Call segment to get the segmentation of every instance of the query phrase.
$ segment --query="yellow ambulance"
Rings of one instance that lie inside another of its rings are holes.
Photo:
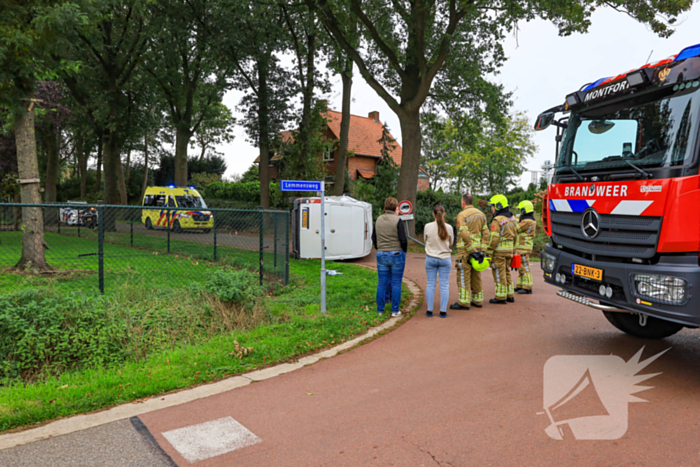
[[[207,210],[206,204],[197,190],[192,187],[182,188],[172,185],[165,187],[146,187],[142,205],[148,209],[142,209],[142,221],[148,230],[159,228],[165,229],[169,227],[175,232],[180,232],[184,230],[200,230],[207,234],[214,226],[213,214]]]

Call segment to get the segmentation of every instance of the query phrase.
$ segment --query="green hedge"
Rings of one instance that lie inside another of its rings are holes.
[[[430,190],[417,192],[417,205],[414,210],[416,225],[416,233],[422,233],[426,224],[434,221],[432,214],[434,206],[439,204],[443,206],[446,214],[445,218],[447,222],[454,227],[456,227],[456,216],[461,210],[461,194],[457,193],[445,193],[441,190],[436,191]],[[474,197],[474,205],[478,208],[479,197]],[[488,218],[490,213],[485,212]]]
[[[221,182],[215,182],[210,184],[205,188],[204,193],[205,198],[210,198],[222,200],[232,200],[249,203],[256,203],[259,207],[260,197],[260,185],[259,181],[254,181],[250,182],[239,182],[235,183]],[[271,207],[280,207],[283,203],[283,196],[278,183],[270,183],[270,203]]]

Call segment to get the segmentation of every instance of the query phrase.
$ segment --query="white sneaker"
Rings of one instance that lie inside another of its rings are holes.
[[[398,312],[393,312],[392,314],[392,318],[397,318],[401,316],[403,314],[400,311]]]

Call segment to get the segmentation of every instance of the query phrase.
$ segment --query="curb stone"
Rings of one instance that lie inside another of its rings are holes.
[[[161,396],[156,395],[146,400],[127,403],[98,412],[76,415],[54,421],[38,427],[0,435],[0,451],[42,440],[80,431],[175,406],[222,393],[299,369],[337,355],[380,333],[402,324],[406,319],[389,319],[380,325],[370,329],[362,335],[329,349],[301,358],[293,363],[285,363],[220,380],[216,382],[187,389]],[[405,315],[409,315],[420,302],[421,288],[411,280],[404,278],[403,281],[412,293],[412,297],[405,309]]]

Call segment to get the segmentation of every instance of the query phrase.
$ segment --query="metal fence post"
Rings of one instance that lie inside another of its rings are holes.
[[[57,228],[57,233],[60,234],[61,232],[61,223],[60,208],[57,207],[57,215],[56,217],[58,221]]]
[[[259,224],[259,256],[260,264],[259,268],[260,284],[262,287],[264,279],[264,265],[263,267],[264,259],[263,253],[264,245],[263,231],[264,227],[264,214],[263,207],[260,207],[259,210],[260,217]]]
[[[218,213],[215,217],[213,212],[212,212],[213,222],[213,260],[217,262],[217,227]]]
[[[102,201],[98,201],[98,217],[97,221],[98,225],[98,264],[99,286],[100,293],[104,295],[104,231],[105,213],[104,206]]]
[[[130,217],[130,244],[132,248],[133,246],[133,240],[134,240],[133,236],[133,232],[134,216],[135,213],[132,210]]]
[[[275,274],[277,271],[277,251],[278,253],[277,242],[278,238],[277,231],[277,213],[273,213],[275,214],[272,214],[274,230],[274,268]]]
[[[291,211],[287,211],[287,215],[285,215],[285,243],[284,241],[285,249],[285,280],[284,284],[287,285],[289,284],[289,274],[290,252],[289,244],[290,236],[290,229],[291,215]]]
[[[170,253],[170,234],[171,230],[170,221],[170,212],[169,208],[166,208],[166,213],[167,231],[167,252]]]

